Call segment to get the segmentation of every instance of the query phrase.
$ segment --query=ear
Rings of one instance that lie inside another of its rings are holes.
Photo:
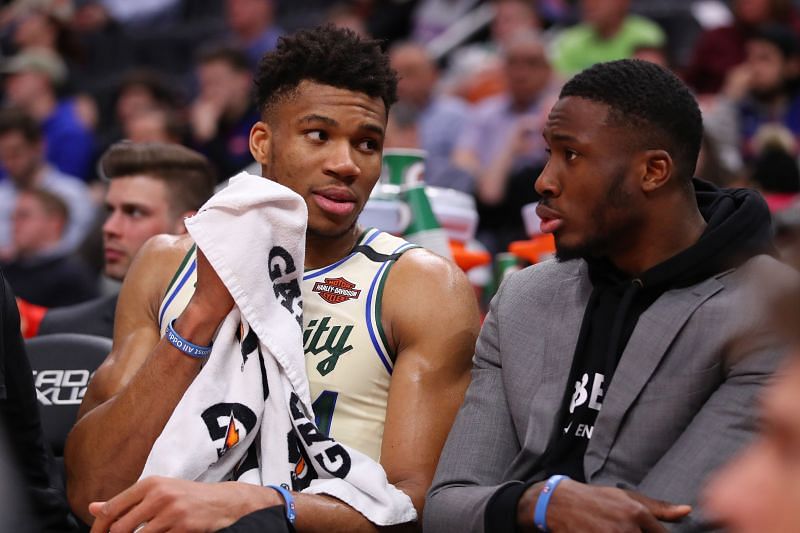
[[[249,139],[249,146],[251,153],[256,161],[262,165],[262,167],[267,165],[270,160],[271,141],[272,135],[271,127],[265,121],[258,121],[251,128]]]
[[[644,174],[641,180],[641,188],[644,193],[651,193],[661,188],[669,181],[674,169],[674,164],[668,152],[664,150],[648,150],[644,152],[644,164],[643,166]]]

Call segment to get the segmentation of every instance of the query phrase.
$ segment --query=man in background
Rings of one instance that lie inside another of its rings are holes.
[[[33,304],[46,307],[56,307],[80,303],[97,296],[97,281],[86,265],[59,247],[69,216],[67,205],[56,195],[44,189],[31,188],[20,191],[16,198],[16,204],[12,217],[13,226],[12,241],[16,254],[14,260],[4,264],[5,275],[17,296]]]
[[[212,194],[216,179],[209,162],[200,154],[179,145],[155,143],[147,144],[122,142],[114,145],[101,157],[100,166],[109,182],[105,200],[107,217],[102,229],[105,263],[104,274],[113,280],[122,281],[141,246],[151,237],[158,234],[185,234],[184,218],[193,215]],[[112,337],[117,293],[76,306],[49,311],[42,321],[38,334],[67,332],[82,333]]]
[[[58,196],[67,205],[69,216],[62,240],[59,245],[61,251],[70,252],[79,246],[90,229],[95,218],[96,209],[87,186],[76,177],[65,174],[47,162],[46,157],[45,139],[39,125],[31,115],[19,108],[8,108],[0,112],[0,164],[7,172],[7,179],[0,181],[0,249],[6,257],[13,257],[14,253],[11,241],[11,217],[16,201],[16,196],[20,190],[32,188],[41,188]]]

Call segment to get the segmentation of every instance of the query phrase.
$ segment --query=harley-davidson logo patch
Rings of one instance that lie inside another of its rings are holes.
[[[342,277],[336,278],[325,278],[324,282],[316,282],[312,291],[317,293],[327,302],[331,304],[337,304],[352,299],[356,299],[359,297],[361,290],[356,288],[355,284],[350,282]]]

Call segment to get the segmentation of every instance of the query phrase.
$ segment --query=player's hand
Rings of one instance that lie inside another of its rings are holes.
[[[94,502],[89,505],[89,511],[95,518],[90,533],[105,533],[111,530],[122,533],[133,532],[142,524],[147,524],[141,531],[211,532],[229,526],[243,516],[259,509],[283,504],[281,497],[274,490],[244,483],[233,482],[219,483],[204,483],[161,477],[150,477],[136,483],[107,502]]]
[[[200,98],[190,107],[189,118],[193,134],[196,140],[200,142],[206,142],[210,140],[217,134],[218,124],[223,112],[223,107],[213,99],[209,98]]]
[[[197,248],[197,282],[195,290],[187,306],[176,321],[175,327],[179,334],[196,344],[205,345],[209,344],[216,330],[233,307],[234,301],[228,290],[201,250]]]
[[[683,518],[691,512],[691,507],[687,505],[677,505],[653,499],[638,493],[615,488],[594,486],[570,480],[564,480],[557,487],[551,497],[546,516],[548,528],[555,533],[572,531],[591,532],[653,532],[660,533],[668,531],[658,521],[675,522]],[[518,507],[518,523],[527,531],[536,531],[533,521],[534,507],[544,483],[537,483],[525,491]]]
[[[722,89],[722,93],[731,100],[737,101],[742,99],[747,94],[751,87],[754,75],[752,68],[745,63],[731,69],[727,76]]]

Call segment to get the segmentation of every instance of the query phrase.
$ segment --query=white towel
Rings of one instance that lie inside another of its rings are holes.
[[[388,482],[383,468],[369,457],[320,434],[314,423],[303,352],[300,284],[302,277],[307,213],[304,201],[295,192],[266,179],[243,172],[231,179],[229,186],[213,196],[185,226],[230,292],[236,304],[218,330],[209,359],[182,398],[150,452],[141,477],[159,475],[210,482],[234,479],[261,485],[280,484],[294,490],[332,495],[348,504],[376,525],[392,525],[416,520],[416,513],[409,497]]]

